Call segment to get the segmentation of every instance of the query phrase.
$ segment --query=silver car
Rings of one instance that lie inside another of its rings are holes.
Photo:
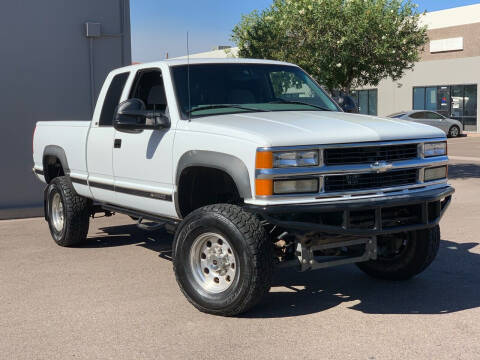
[[[393,114],[387,117],[396,118],[408,120],[424,124],[433,126],[439,128],[445,132],[448,137],[456,137],[463,134],[463,125],[460,121],[453,119],[448,118],[436,112],[427,110],[414,110],[410,111],[406,111]]]

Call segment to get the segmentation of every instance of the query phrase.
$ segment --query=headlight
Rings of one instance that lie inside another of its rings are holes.
[[[424,145],[424,149],[423,154],[424,152],[424,157],[429,157],[447,155],[447,143],[445,142],[436,142],[434,143],[425,143]]]
[[[318,151],[308,150],[310,151],[297,151],[275,152],[273,154],[273,167],[275,168],[294,167],[319,166],[319,156]]]
[[[274,180],[274,194],[290,194],[299,193],[297,194],[304,193],[314,193],[318,192],[318,179],[300,179],[296,180]]]
[[[426,182],[436,180],[443,179],[447,177],[447,166],[442,166],[438,167],[426,168],[424,171],[424,181]]]

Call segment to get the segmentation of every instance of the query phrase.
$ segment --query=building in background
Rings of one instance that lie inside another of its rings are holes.
[[[229,58],[238,57],[238,51],[239,51],[238,47],[225,46],[219,45],[220,46],[216,46],[213,50],[205,52],[190,54],[189,56],[192,58]],[[183,56],[179,57],[176,57],[176,59],[188,58],[186,57],[188,56]]]
[[[54,0],[42,1],[34,0],[4,1],[0,15],[0,42],[2,49],[0,64],[0,160],[3,165],[0,190],[0,218],[24,217],[43,214],[43,186],[32,174],[32,135],[36,121],[57,120],[87,120],[91,117],[96,98],[107,73],[111,70],[131,63],[129,0],[88,0],[76,1]]]
[[[360,113],[384,116],[397,112],[411,110],[431,110],[439,112],[445,116],[460,120],[467,131],[480,131],[480,124],[477,118],[477,105],[479,101],[480,70],[480,4],[427,13],[421,20],[428,28],[429,41],[422,55],[421,61],[417,63],[412,71],[408,71],[403,78],[395,82],[390,79],[385,79],[376,87],[365,87],[354,92]]]

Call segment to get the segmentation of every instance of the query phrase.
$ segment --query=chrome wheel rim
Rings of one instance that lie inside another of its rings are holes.
[[[237,258],[233,248],[227,240],[222,236],[216,233],[204,233],[197,237],[193,243],[190,252],[190,265],[193,276],[196,282],[206,291],[212,293],[219,293],[228,289],[232,284],[238,271]]]
[[[458,136],[459,131],[457,127],[452,127],[451,132],[451,136],[454,137]]]
[[[59,193],[55,193],[52,200],[51,209],[51,217],[54,228],[59,232],[63,231],[64,223],[64,212],[63,205],[60,194]]]

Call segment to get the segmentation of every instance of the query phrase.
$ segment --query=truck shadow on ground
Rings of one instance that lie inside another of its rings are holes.
[[[470,251],[479,243],[459,243],[443,240],[438,256],[427,270],[415,278],[405,282],[390,282],[370,278],[353,265],[303,273],[298,273],[293,269],[285,269],[276,272],[272,289],[262,304],[244,316],[261,318],[298,316],[326,310],[342,304],[348,308],[370,314],[442,314],[480,307],[480,274],[478,270],[480,263],[480,255]]]
[[[443,239],[438,256],[431,266],[424,272],[415,278],[405,282],[392,282],[377,280],[369,277],[352,265],[301,273],[292,268],[276,270],[271,291],[260,304],[242,317],[249,318],[278,318],[305,315],[324,311],[337,306],[345,306],[350,309],[369,314],[442,314],[480,307],[480,257],[479,250],[480,243],[458,243]],[[158,253],[162,259],[171,261],[172,249],[172,235],[161,232],[150,233],[139,229],[134,225],[101,228],[98,236],[90,237],[84,247],[110,247],[130,245],[141,246]]]
[[[172,259],[172,249],[173,235],[171,235],[162,230],[149,232],[138,228],[135,224],[127,224],[129,225],[124,225],[100,228],[96,236],[89,236],[85,244],[80,247],[85,248],[89,248],[112,247],[132,245],[140,246],[158,253],[160,258],[171,261]]]
[[[456,163],[452,164],[449,164],[448,173],[448,177],[451,179],[461,179],[476,178],[480,178],[480,164],[466,163]]]

